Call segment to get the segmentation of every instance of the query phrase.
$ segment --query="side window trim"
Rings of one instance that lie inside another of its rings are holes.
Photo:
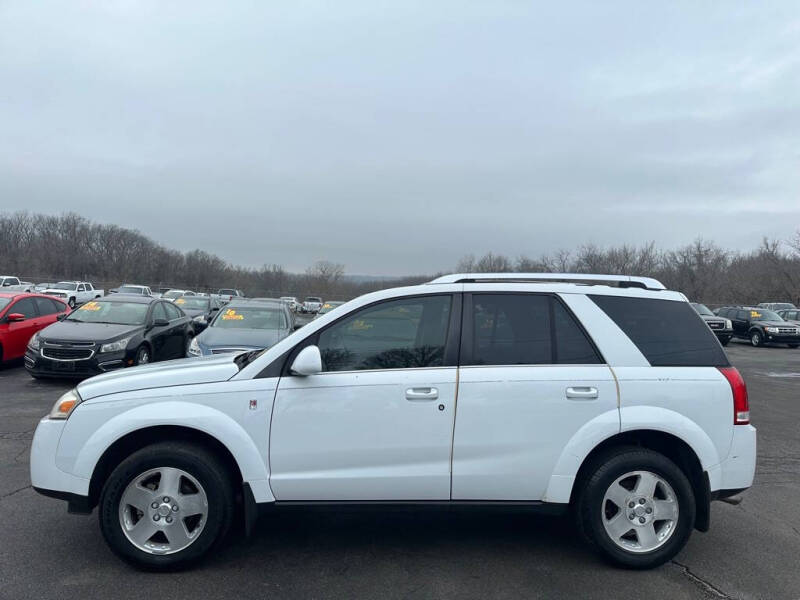
[[[516,367],[535,366],[554,366],[562,364],[570,366],[577,366],[577,363],[557,363],[558,353],[558,340],[555,330],[555,302],[559,303],[566,313],[573,321],[590,345],[595,353],[599,362],[595,363],[586,363],[595,366],[607,365],[607,362],[592,338],[588,333],[581,322],[572,311],[557,294],[542,292],[504,291],[489,291],[485,292],[465,292],[463,300],[462,327],[459,367],[481,367],[481,365],[473,365],[474,325],[472,316],[474,303],[473,296],[480,295],[506,295],[545,296],[549,298],[548,307],[550,321],[549,325],[551,340],[551,361],[547,363],[541,363],[498,365],[485,365],[489,366],[512,366]]]

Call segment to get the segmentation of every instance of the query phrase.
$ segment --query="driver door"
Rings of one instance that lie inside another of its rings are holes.
[[[450,500],[450,460],[455,411],[457,351],[460,317],[460,295],[439,294],[391,300],[367,306],[338,320],[307,341],[318,345],[323,359],[323,372],[304,377],[291,374],[281,377],[275,399],[270,438],[271,488],[278,501]]]

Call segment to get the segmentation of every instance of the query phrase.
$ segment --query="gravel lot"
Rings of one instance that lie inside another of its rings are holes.
[[[800,419],[800,351],[783,348],[754,348],[734,342],[727,348],[732,361],[742,371],[749,386],[753,424],[760,430],[756,483],[738,507],[715,502],[710,533],[696,533],[676,561],[651,572],[630,572],[607,567],[578,539],[568,519],[485,513],[340,512],[324,513],[300,509],[261,521],[252,539],[234,535],[219,553],[195,570],[174,574],[152,574],[135,571],[114,557],[103,542],[95,516],[68,516],[65,503],[40,496],[29,487],[28,461],[30,442],[37,422],[70,383],[33,381],[20,365],[0,369],[0,598],[137,598],[152,596],[168,599],[245,598],[549,598],[800,598]]]

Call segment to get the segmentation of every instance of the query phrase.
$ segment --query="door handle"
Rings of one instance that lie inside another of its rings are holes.
[[[597,399],[599,394],[597,388],[593,387],[568,387],[566,390],[566,397],[569,399],[584,400]]]
[[[405,393],[406,399],[410,401],[428,401],[438,399],[438,388],[425,387],[423,388],[408,388]]]

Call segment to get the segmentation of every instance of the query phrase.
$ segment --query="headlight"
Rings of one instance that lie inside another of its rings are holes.
[[[131,337],[127,337],[107,344],[103,344],[100,349],[100,353],[104,353],[122,351],[126,349]]]
[[[732,321],[728,319],[727,320],[726,318],[725,323],[727,329],[732,329]]]
[[[76,406],[82,401],[76,389],[72,389],[64,394],[56,401],[49,414],[49,419],[67,419]]]
[[[28,344],[28,348],[32,350],[39,350],[40,346],[39,338],[39,334],[37,331],[29,340]]]
[[[769,327],[765,327],[765,331],[769,332],[770,333],[778,333],[778,331],[779,331],[777,327],[771,327],[767,326]]]
[[[197,342],[197,338],[193,338],[189,346],[187,353],[191,356],[201,356],[201,351]]]
[[[196,322],[201,323],[205,323],[206,321],[206,316],[202,314],[193,318],[193,321]]]

